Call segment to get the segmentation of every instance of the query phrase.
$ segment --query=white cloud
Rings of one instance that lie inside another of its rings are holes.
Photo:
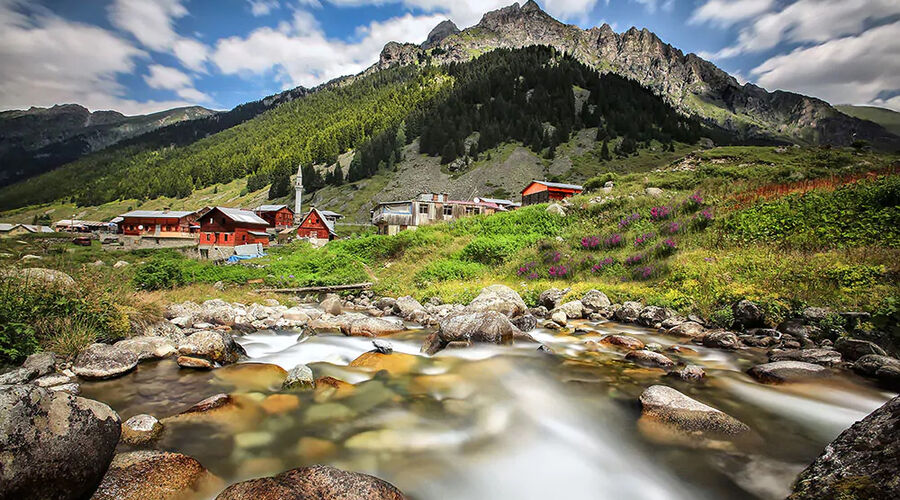
[[[259,17],[269,15],[274,10],[280,8],[280,4],[278,0],[247,0],[251,8],[251,12],[254,17]]]
[[[197,71],[202,71],[209,52],[207,47],[198,41],[181,36],[176,33],[174,26],[175,20],[188,14],[188,10],[183,4],[183,0],[115,0],[109,7],[109,17],[114,26],[133,35],[144,47],[159,52],[172,52],[187,68]]]
[[[189,76],[178,69],[157,64],[149,65],[149,74],[144,76],[144,80],[151,88],[160,89],[174,90],[190,86],[192,82]]]
[[[868,103],[870,105],[882,107],[894,110],[900,112],[900,94],[890,98],[884,99],[875,99]]]
[[[884,100],[878,98],[885,92],[897,92],[900,88],[900,20],[893,23],[874,28],[857,35],[835,39],[815,46],[796,49],[789,53],[772,57],[755,68],[750,72],[761,86],[771,89],[788,89],[812,95],[833,103],[870,103],[890,106],[900,109],[896,98]]]
[[[192,87],[189,87],[176,90],[176,94],[183,99],[195,103],[207,103],[211,101],[210,96]]]
[[[340,76],[358,73],[376,61],[383,45],[390,41],[423,42],[433,27],[445,18],[439,15],[415,16],[409,14],[382,22],[374,22],[356,29],[357,40],[353,42],[328,39],[317,23],[309,16],[299,11],[291,25],[276,29],[265,27],[255,30],[246,37],[232,37],[219,40],[211,59],[223,73],[248,75],[274,72],[286,87],[300,85],[310,87]]]
[[[728,26],[738,22],[753,18],[767,11],[774,4],[774,0],[708,0],[695,10],[689,22],[696,23],[710,22],[722,26]]]

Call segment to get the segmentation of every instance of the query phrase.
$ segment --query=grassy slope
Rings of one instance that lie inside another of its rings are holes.
[[[868,106],[839,105],[835,108],[847,115],[861,119],[871,121],[883,126],[887,130],[896,135],[900,135],[900,113],[892,110],[883,108]]]

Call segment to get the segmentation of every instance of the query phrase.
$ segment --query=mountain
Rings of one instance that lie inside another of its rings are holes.
[[[536,2],[530,0],[520,7],[518,3],[486,14],[476,26],[445,37],[439,42],[423,46],[389,43],[375,68],[382,69],[395,64],[410,64],[429,59],[436,64],[466,61],[498,48],[515,48],[536,45],[547,45],[569,54],[601,72],[611,72],[638,81],[682,112],[710,121],[735,132],[744,139],[769,138],[804,144],[828,144],[845,146],[857,139],[866,139],[879,146],[895,150],[900,144],[900,139],[877,124],[845,115],[822,100],[784,91],[771,92],[749,83],[742,85],[732,76],[694,54],[687,54],[663,42],[652,32],[632,27],[623,33],[615,33],[608,24],[586,30],[559,22],[541,9]]]
[[[889,131],[896,135],[900,135],[900,112],[894,111],[889,109],[871,106],[839,105],[834,107],[846,115],[863,120],[867,120],[880,125]]]
[[[15,110],[0,112],[0,186],[47,171],[92,152],[101,150],[122,141],[172,124],[215,115],[213,111],[198,106],[179,108],[147,115],[127,116],[115,111],[91,111],[77,104],[66,104],[45,108],[33,107],[27,110]]]

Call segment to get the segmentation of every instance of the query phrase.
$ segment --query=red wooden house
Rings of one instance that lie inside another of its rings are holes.
[[[522,192],[522,205],[524,206],[561,200],[581,193],[583,190],[583,186],[533,180]]]
[[[195,212],[183,211],[160,211],[138,210],[121,215],[121,220],[117,222],[119,230],[122,234],[130,236],[162,236],[183,237],[198,233],[200,228],[197,222],[197,216]]]
[[[285,205],[263,205],[255,208],[254,213],[268,222],[270,226],[280,230],[294,226],[294,211]]]
[[[201,232],[199,246],[204,247],[231,247],[250,244],[261,244],[268,247],[269,237],[266,231],[270,224],[252,212],[247,210],[219,207],[215,207],[200,218]]]
[[[300,238],[310,238],[323,240],[326,239],[330,241],[334,239],[337,235],[334,228],[334,222],[340,216],[331,212],[324,213],[313,207],[308,214],[306,214],[298,228],[297,233]]]

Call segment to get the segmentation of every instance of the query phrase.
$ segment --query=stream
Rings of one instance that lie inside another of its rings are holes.
[[[299,336],[297,332],[263,331],[235,338],[250,356],[245,362],[208,372],[180,369],[173,359],[141,364],[135,372],[115,380],[82,383],[82,396],[109,403],[124,420],[141,413],[153,414],[167,426],[155,448],[191,455],[228,484],[317,463],[368,473],[389,481],[414,499],[560,498],[575,499],[784,499],[796,475],[839,433],[886,402],[892,395],[849,373],[812,382],[774,386],[758,384],[744,372],[766,359],[761,348],[730,352],[681,343],[648,329],[609,322],[575,321],[578,334],[539,329],[530,333],[553,353],[538,352],[536,343],[517,343],[511,346],[477,345],[463,349],[447,349],[430,358],[419,353],[424,337],[433,330],[416,327],[388,338],[395,349],[383,371],[347,365],[372,347],[371,339],[336,335]],[[639,426],[641,391],[654,384],[665,384],[747,423],[759,436],[747,442],[672,442]],[[640,367],[624,359],[625,351],[601,345],[597,353],[585,349],[584,343],[612,333],[632,336],[648,343],[685,346],[681,353],[665,352],[673,361],[701,365],[708,375],[699,383],[664,377],[663,370]],[[332,377],[350,384],[322,385],[314,391],[280,392],[284,371],[306,363],[317,377]],[[233,394],[239,409],[207,418],[166,419],[219,392]]]

